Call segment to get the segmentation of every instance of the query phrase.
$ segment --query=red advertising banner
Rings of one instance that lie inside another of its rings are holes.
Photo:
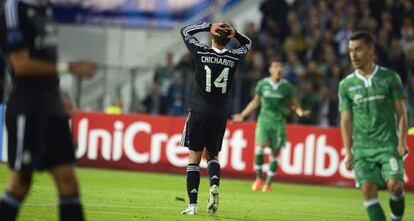
[[[185,173],[185,168],[188,162],[187,153],[187,148],[179,146],[185,118],[181,117],[152,116],[142,115],[111,115],[96,113],[76,113],[72,121],[73,132],[78,144],[77,156],[80,166],[125,169],[129,170],[180,173]],[[343,162],[344,158],[340,132],[338,128],[324,128],[294,125],[287,126],[288,141],[286,146],[281,152],[279,158],[279,168],[277,174],[277,180],[317,184],[345,185],[349,186],[354,185],[353,172],[347,170]],[[254,145],[255,123],[228,123],[227,128],[219,158],[223,176],[239,178],[254,178]],[[408,164],[414,162],[413,153],[405,159],[406,176],[406,188],[414,191],[414,168]],[[408,140],[409,147],[414,148],[414,136],[410,136]],[[200,165],[203,169],[207,166],[204,159]]]

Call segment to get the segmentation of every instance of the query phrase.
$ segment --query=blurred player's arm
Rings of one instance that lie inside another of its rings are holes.
[[[401,99],[403,100],[398,100],[394,101],[394,105],[397,117],[398,127],[399,140],[398,145],[398,152],[401,157],[402,157],[408,153],[407,139],[408,123],[407,116],[407,112],[405,103],[405,99]]]
[[[30,45],[27,35],[25,23],[31,20],[28,16],[29,13],[26,8],[21,6],[20,2],[16,2],[16,11],[6,11],[7,16],[5,16],[7,25],[5,32],[1,33],[1,40],[5,42],[7,58],[8,58],[17,77],[33,77],[55,75],[60,71],[64,71],[72,73],[81,76],[87,75],[86,76],[92,75],[95,70],[95,63],[89,62],[61,63],[64,65],[59,65],[55,63],[32,58],[29,51]]]
[[[257,95],[254,96],[254,97],[244,109],[242,112],[237,114],[233,115],[233,121],[238,122],[242,122],[245,118],[246,117],[253,112],[253,111],[259,107],[260,103],[260,97]]]
[[[25,48],[24,48],[10,52],[9,53],[8,57],[15,72],[16,76],[27,77],[47,76],[52,75],[56,75],[59,71],[63,71],[71,73],[75,75],[82,76],[89,76],[93,74],[96,69],[96,65],[91,62],[84,62],[58,63],[54,63],[32,58],[30,57],[29,50]]]
[[[407,114],[406,106],[405,104],[407,95],[404,90],[404,87],[399,74],[395,73],[391,79],[390,89],[389,87],[391,97],[394,102],[394,108],[397,116],[398,132],[399,135],[398,140],[398,147],[397,151],[401,157],[405,156],[408,152],[407,142],[406,140],[408,131]]]
[[[210,32],[212,24],[210,23],[199,23],[201,24],[190,25],[186,26],[181,29],[181,34],[184,41],[187,47],[190,51],[192,53],[196,53],[199,48],[208,48],[208,46],[198,41],[199,40],[193,36],[196,34],[202,32]]]

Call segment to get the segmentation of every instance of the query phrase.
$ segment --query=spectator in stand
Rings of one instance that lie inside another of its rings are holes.
[[[288,4],[283,0],[277,1],[271,0],[267,0],[262,3],[263,4],[259,7],[263,14],[261,25],[261,30],[266,32],[272,35],[277,38],[281,43],[286,36],[286,33],[288,33],[287,19],[287,14],[290,9]]]
[[[168,92],[173,76],[175,69],[175,67],[173,61],[173,54],[170,52],[168,52],[165,57],[166,61],[165,65],[157,69],[154,76],[154,82],[156,85],[160,87],[160,93],[159,100],[160,98],[159,104],[160,104],[158,112],[160,114],[165,114],[167,113],[168,105]]]
[[[183,83],[184,82],[181,73],[176,72],[174,74],[172,82],[169,88],[167,97],[168,103],[168,109],[167,114],[170,115],[183,115],[185,112],[184,102],[185,92],[185,87]]]
[[[301,87],[298,91],[299,97],[299,103],[303,104],[302,105],[302,108],[311,111],[310,115],[306,118],[300,118],[298,122],[298,123],[303,124],[314,125],[318,123],[318,115],[319,111],[318,102],[318,94],[315,89],[311,80],[305,80],[301,82]]]
[[[304,72],[305,74],[305,69],[298,58],[298,57],[295,53],[291,52],[287,54],[287,63],[284,69],[284,71],[283,76],[287,76],[285,77],[290,83],[295,84],[296,84],[299,78],[303,78]]]
[[[390,51],[389,49],[388,56],[388,64],[389,68],[397,72],[400,76],[403,83],[407,83],[407,70],[405,66],[405,55],[402,48],[400,39],[398,36],[394,36],[391,40]]]
[[[338,103],[337,96],[336,92],[327,86],[322,86],[320,94],[321,98],[319,102],[319,110],[318,114],[319,126],[325,127],[329,127],[337,125],[338,117]]]

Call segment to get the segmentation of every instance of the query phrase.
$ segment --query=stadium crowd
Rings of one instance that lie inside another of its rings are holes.
[[[270,61],[275,58],[280,58],[285,61],[284,72],[284,78],[294,84],[301,103],[304,108],[312,111],[311,117],[299,119],[288,113],[290,123],[317,125],[325,127],[338,125],[338,103],[337,92],[339,81],[352,71],[348,55],[348,38],[354,30],[366,30],[373,34],[377,40],[376,49],[376,60],[378,64],[383,65],[399,73],[408,93],[408,102],[409,116],[413,116],[414,110],[414,47],[414,3],[410,0],[324,0],[280,1],[264,0],[260,9],[263,15],[260,27],[252,23],[247,23],[244,32],[253,40],[253,47],[239,68],[235,81],[232,97],[232,106],[233,112],[237,112],[247,105],[254,93],[256,83],[259,79],[268,76],[267,68]],[[154,76],[154,84],[143,102],[146,112],[154,114],[185,115],[186,95],[190,91],[193,69],[191,62],[191,56],[187,54],[181,57],[178,63],[174,63],[173,54],[167,53],[165,65],[156,69]],[[414,119],[410,119],[410,126],[414,124]],[[250,119],[256,119],[254,114]]]

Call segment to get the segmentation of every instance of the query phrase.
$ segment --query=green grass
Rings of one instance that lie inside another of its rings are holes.
[[[107,170],[88,169],[80,168],[78,172],[82,189],[82,199],[88,221],[97,221],[158,220],[165,221],[174,220],[280,220],[287,221],[300,220],[331,221],[368,220],[362,204],[362,198],[360,193],[357,189],[275,183],[270,193],[254,192],[250,191],[251,181],[229,179],[223,178],[221,182],[219,211],[212,217],[207,215],[206,206],[208,191],[208,179],[202,178],[200,187],[198,217],[187,217],[179,214],[187,206],[187,202],[177,201],[175,197],[184,197],[187,201],[185,186],[185,175],[175,175]],[[48,173],[38,173],[35,177],[31,192],[19,214],[19,220],[37,220],[42,221],[57,220],[56,193],[51,179]],[[406,193],[406,210],[405,221],[414,220],[414,193]],[[6,186],[7,170],[5,164],[0,164],[0,189]],[[380,192],[380,199],[388,217],[389,214],[388,197],[387,192]]]

